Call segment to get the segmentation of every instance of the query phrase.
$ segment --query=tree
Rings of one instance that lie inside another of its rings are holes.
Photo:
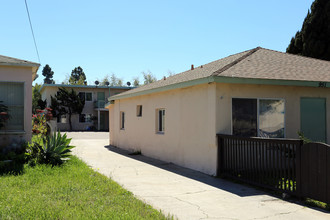
[[[40,91],[41,85],[36,83],[34,87],[33,85],[32,92],[32,110],[33,114],[36,114],[36,110],[39,109],[45,109],[47,105],[47,101],[45,99],[44,101],[42,100]]]
[[[306,18],[304,20],[301,30],[296,33],[295,37],[292,38],[290,43],[287,49],[287,53],[296,54],[326,60],[330,60],[330,0],[315,0],[311,7],[311,11],[308,11]]]
[[[46,64],[43,69],[42,71],[42,75],[45,77],[44,80],[44,84],[53,84],[56,82],[53,79],[54,72],[53,72],[48,64]]]
[[[142,71],[144,72],[142,72],[144,80],[144,85],[155,82],[156,81],[158,80],[156,78],[150,71],[149,69],[147,72]]]
[[[112,74],[109,78],[109,75],[107,75],[101,80],[100,84],[101,86],[105,86],[107,81],[108,83],[109,81],[109,85],[112,86],[123,86],[123,81],[122,79],[117,77],[113,72]]]
[[[140,86],[140,81],[138,77],[134,77],[133,80],[133,86],[136,87]]]
[[[71,75],[69,79],[69,84],[74,85],[87,85],[86,76],[83,70],[79,65],[78,67],[76,67],[73,71],[72,69]]]
[[[64,88],[59,88],[59,90],[56,95],[55,93],[55,97],[54,99],[51,95],[51,106],[50,106],[53,110],[53,115],[57,117],[62,114],[68,114],[69,118],[69,120],[70,130],[72,130],[72,123],[71,119],[73,114],[81,114],[85,104],[85,100],[80,98],[78,94],[72,89],[69,91]]]

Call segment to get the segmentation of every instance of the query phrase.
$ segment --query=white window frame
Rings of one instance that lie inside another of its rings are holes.
[[[165,111],[166,113],[165,108],[158,108],[160,109],[156,109],[156,133],[159,134],[164,134],[165,132],[165,119],[166,121],[165,116],[166,116]],[[162,112],[161,118],[160,116],[160,112]],[[160,129],[160,124],[162,125]]]
[[[285,98],[265,98],[247,97],[232,97],[231,100],[230,110],[231,118],[231,134],[233,134],[233,117],[232,100],[235,99],[256,99],[257,101],[257,137],[260,137],[259,128],[259,122],[260,124],[259,115],[259,101],[262,100],[283,100],[284,104],[284,134],[283,138],[286,138],[286,102]]]

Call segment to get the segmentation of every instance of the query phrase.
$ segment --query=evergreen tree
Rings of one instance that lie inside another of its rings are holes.
[[[86,76],[83,70],[79,65],[78,67],[76,67],[73,71],[72,69],[71,75],[69,79],[69,84],[74,85],[87,85]]]
[[[50,106],[53,110],[53,115],[68,114],[69,118],[70,131],[71,129],[72,131],[72,123],[71,119],[73,114],[81,114],[85,104],[85,100],[80,98],[78,94],[72,89],[69,91],[64,88],[59,88],[59,90],[55,96],[55,100],[52,96],[51,99],[51,106]]]
[[[41,98],[41,93],[39,91],[41,87],[41,85],[36,83],[34,87],[33,85],[32,92],[32,110],[33,114],[35,114],[37,109],[45,109],[47,105],[47,101],[45,99],[44,102]]]
[[[326,60],[330,60],[330,0],[315,0],[312,5],[310,10],[304,20],[301,30],[296,33],[295,37],[292,38],[290,43],[287,49],[287,53],[296,54]]]
[[[45,77],[44,80],[44,84],[53,84],[55,83],[53,79],[54,72],[52,71],[50,66],[47,64],[46,64],[43,69],[42,71],[42,75]]]

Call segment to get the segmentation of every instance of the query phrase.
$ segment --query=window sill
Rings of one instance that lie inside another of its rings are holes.
[[[24,131],[0,131],[0,135],[23,135],[27,133]]]
[[[162,135],[166,134],[163,132],[156,132],[156,134]]]

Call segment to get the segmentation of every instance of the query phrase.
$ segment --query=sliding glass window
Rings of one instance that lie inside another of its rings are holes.
[[[237,136],[248,137],[257,137],[255,136],[270,138],[284,138],[285,128],[285,104],[283,99],[255,99],[233,98],[232,101],[232,123],[233,135]]]

